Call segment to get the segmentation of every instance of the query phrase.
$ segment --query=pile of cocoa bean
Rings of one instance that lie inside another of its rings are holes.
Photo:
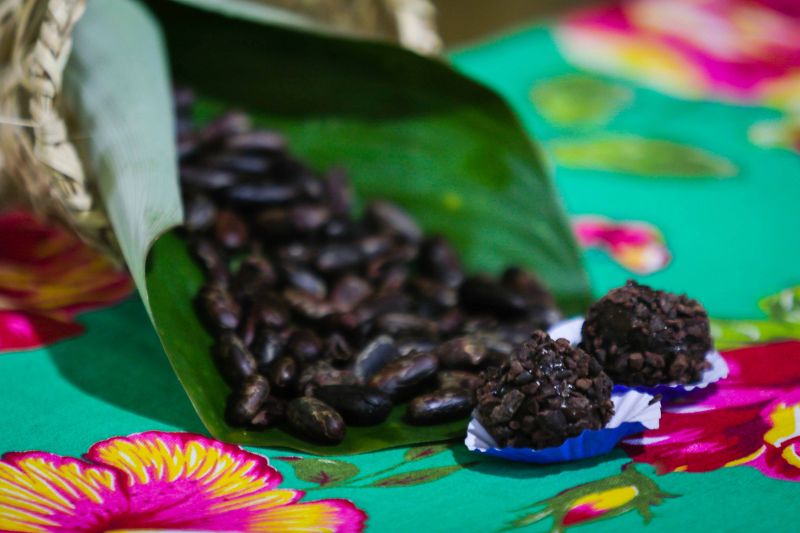
[[[425,234],[412,216],[395,204],[380,200],[368,202],[356,217],[353,189],[346,173],[338,168],[319,174],[287,150],[287,139],[274,131],[254,128],[247,114],[227,112],[199,128],[192,121],[193,94],[186,90],[175,91],[181,183],[184,198],[186,238],[207,279],[194,302],[202,322],[216,340],[213,359],[231,390],[225,416],[230,425],[262,430],[278,424],[308,441],[337,444],[344,438],[347,425],[377,425],[386,419],[396,404],[407,403],[404,418],[410,424],[436,424],[468,417],[475,404],[481,370],[505,362],[515,344],[526,341],[534,330],[545,329],[560,317],[549,292],[533,274],[511,266],[498,277],[466,274],[456,251],[444,236]]]

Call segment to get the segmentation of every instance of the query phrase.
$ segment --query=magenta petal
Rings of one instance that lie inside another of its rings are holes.
[[[0,353],[14,351],[34,349],[50,344],[60,340],[78,335],[84,331],[84,327],[77,323],[60,320],[51,316],[42,314],[10,310],[0,310]]]

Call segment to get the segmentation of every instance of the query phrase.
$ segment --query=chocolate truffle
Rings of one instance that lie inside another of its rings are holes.
[[[484,382],[478,391],[477,418],[500,447],[534,448],[539,449],[556,446],[588,429],[600,429],[608,422],[614,412],[611,398],[612,382],[596,360],[579,348],[571,346],[566,339],[553,340],[544,332],[536,330],[528,341],[516,346],[509,360],[501,366],[488,369],[484,374]]]
[[[625,286],[612,290],[589,308],[582,329],[581,347],[597,359],[615,383],[647,386],[675,382],[684,384],[698,381],[708,365],[705,359],[706,353],[712,349],[708,316],[704,308],[696,301],[688,297],[654,289],[631,280]]]

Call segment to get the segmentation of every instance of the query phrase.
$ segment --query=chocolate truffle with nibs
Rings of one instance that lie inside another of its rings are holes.
[[[535,331],[529,341],[517,346],[512,353],[510,360],[499,367],[491,368],[484,373],[484,383],[478,391],[477,418],[500,447],[508,447],[541,449],[560,445],[567,439],[579,435],[582,431],[602,429],[614,413],[611,398],[612,383],[597,361],[579,348],[572,347],[566,339],[553,340],[545,332]]]
[[[612,290],[589,308],[583,325],[581,347],[598,359],[614,382],[633,386],[640,385],[649,386],[674,382],[685,384],[698,381],[708,365],[704,357],[712,348],[708,315],[702,305],[686,296],[653,289],[629,280],[625,286]]]

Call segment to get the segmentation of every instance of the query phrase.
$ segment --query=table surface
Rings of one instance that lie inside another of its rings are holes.
[[[800,341],[767,342],[799,333],[798,294],[790,289],[799,282],[800,121],[791,117],[800,107],[800,11],[785,2],[756,2],[719,1],[713,11],[697,3],[641,1],[525,30],[452,53],[456,67],[502,92],[545,152],[582,244],[594,291],[597,296],[631,278],[660,288],[687,293],[704,303],[725,346],[754,345],[723,351],[732,375],[689,401],[666,406],[661,428],[605,457],[562,465],[532,466],[471,455],[460,443],[385,451],[315,462],[285,450],[253,449],[283,475],[281,487],[308,491],[303,501],[325,500],[346,527],[357,529],[361,514],[327,500],[345,497],[366,514],[368,527],[380,531],[494,531],[518,527],[535,532],[584,524],[600,532],[646,527],[650,530],[796,530],[800,511],[796,481],[800,479]],[[168,364],[138,296],[73,316],[75,311],[114,303],[131,288],[101,261],[20,215],[0,216],[0,348],[12,340],[16,349],[0,354],[0,392],[5,400],[0,419],[0,452],[44,451],[56,455],[10,454],[0,464],[0,486],[36,458],[67,468],[103,440],[148,431],[206,433]],[[223,447],[207,438],[152,433],[117,442],[116,459],[102,452],[110,443],[97,445],[89,456],[95,463],[125,465],[152,459],[150,473],[168,471],[157,494],[172,518],[148,526],[166,529],[220,529],[222,508],[193,503],[191,512],[168,499],[204,490],[200,484],[182,483],[189,472],[169,443],[194,441],[198,450],[218,449],[244,464],[261,464],[254,456]],[[0,529],[10,529],[17,509],[37,509],[33,492],[45,498],[54,483],[25,485],[28,497],[0,492]],[[131,485],[125,491],[128,516],[145,508]],[[39,324],[48,338],[28,339],[22,330],[28,322]],[[169,444],[158,460],[135,449],[156,449],[158,441]],[[36,289],[23,307],[18,289],[28,283]],[[71,508],[92,504],[88,488]],[[286,515],[276,523],[286,530],[298,517]],[[783,291],[783,297],[759,306],[761,299]],[[100,494],[123,489],[111,482]],[[87,523],[75,519],[67,529],[78,529]],[[246,528],[231,516],[230,529]]]

